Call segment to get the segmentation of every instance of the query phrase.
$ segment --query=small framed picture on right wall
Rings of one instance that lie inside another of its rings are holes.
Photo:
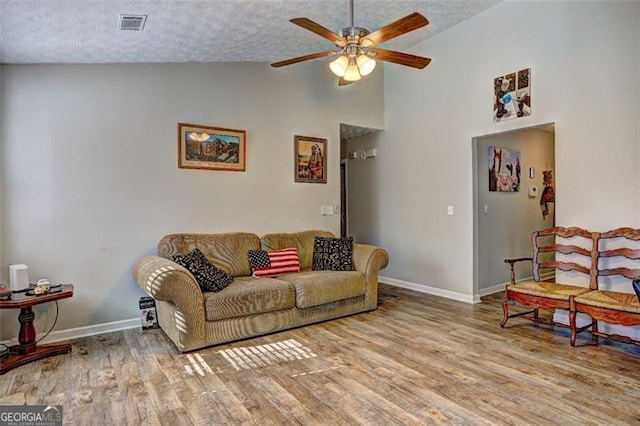
[[[494,78],[493,115],[494,122],[498,122],[531,115],[531,69],[527,68],[498,77]]]

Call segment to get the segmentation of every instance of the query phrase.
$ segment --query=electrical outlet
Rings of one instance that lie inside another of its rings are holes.
[[[447,214],[451,216],[452,215],[454,214],[454,207],[451,205],[450,204],[447,208]]]
[[[334,214],[333,210],[333,206],[331,205],[324,205],[322,206],[321,207],[321,215],[325,216]]]

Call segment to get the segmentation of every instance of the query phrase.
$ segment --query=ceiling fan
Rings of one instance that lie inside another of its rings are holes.
[[[356,81],[372,72],[376,64],[375,59],[421,69],[425,67],[431,62],[430,58],[375,47],[384,42],[427,25],[429,22],[424,16],[417,12],[412,13],[375,31],[371,32],[364,28],[354,26],[353,0],[350,0],[350,26],[342,29],[337,34],[307,18],[298,18],[290,19],[291,22],[324,38],[334,43],[339,50],[319,52],[282,61],[271,64],[275,68],[315,59],[338,55],[330,64],[330,70],[340,78],[338,84],[342,86]]]

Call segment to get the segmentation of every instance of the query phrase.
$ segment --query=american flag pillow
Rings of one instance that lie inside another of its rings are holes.
[[[268,251],[264,250],[249,250],[248,255],[253,277],[277,277],[277,276],[300,271],[300,266],[297,248],[293,247],[279,250]]]

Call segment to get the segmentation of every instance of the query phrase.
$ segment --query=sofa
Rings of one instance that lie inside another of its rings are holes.
[[[363,244],[352,244],[352,271],[312,270],[315,237],[335,238],[330,231],[310,230],[295,233],[273,233],[260,237],[252,233],[241,232],[216,234],[173,234],[162,237],[157,246],[157,256],[145,256],[135,263],[133,272],[135,280],[144,292],[155,299],[159,325],[182,353],[210,346],[262,335],[376,309],[378,272],[388,265],[388,253],[381,248]],[[297,248],[301,272],[290,273],[272,278],[254,278],[248,259],[249,250],[278,250],[293,247]],[[172,260],[175,256],[183,255],[198,248],[211,264],[233,277],[233,281],[220,291],[202,291],[193,274],[187,269]]]

